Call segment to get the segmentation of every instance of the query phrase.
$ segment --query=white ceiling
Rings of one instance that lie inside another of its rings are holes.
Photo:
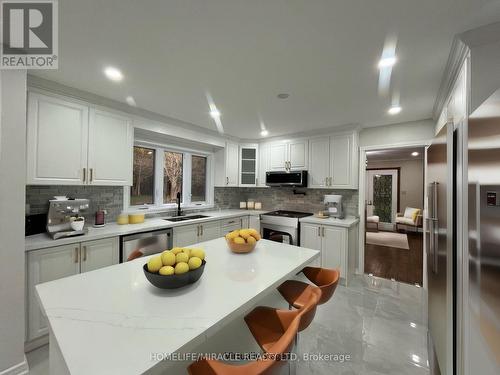
[[[424,147],[406,147],[402,148],[395,148],[379,150],[371,151],[367,151],[367,159],[369,162],[380,161],[409,160],[422,160],[424,157]],[[417,156],[410,155],[414,152],[418,152]]]
[[[222,123],[227,134],[243,138],[259,138],[259,117],[265,123],[271,136],[348,124],[370,126],[429,118],[439,86],[454,35],[475,26],[500,19],[499,1],[483,0],[316,0],[312,1],[302,0],[155,0],[148,1],[126,0],[65,0],[59,2],[59,22],[60,50],[59,71],[36,71],[35,75],[123,102],[127,96],[132,95],[139,107],[213,130],[216,126],[208,114],[207,92],[222,113]],[[403,110],[399,115],[390,116],[386,113],[392,98],[379,96],[377,92],[378,71],[376,66],[387,35],[396,35],[398,39],[397,53],[399,60],[393,71],[393,86],[400,94]],[[126,77],[121,83],[109,82],[101,72],[107,64],[120,68]],[[283,92],[291,94],[287,100],[276,99],[276,95]]]

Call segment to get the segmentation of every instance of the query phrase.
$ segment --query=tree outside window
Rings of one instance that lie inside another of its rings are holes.
[[[191,198],[192,202],[204,202],[206,199],[206,177],[207,173],[206,169],[207,165],[207,157],[198,156],[192,155],[191,181]]]
[[[163,203],[167,204],[176,202],[177,193],[180,192],[182,198],[183,176],[183,154],[174,152],[164,152],[164,163],[163,172],[164,176],[163,181],[164,181],[163,194]]]
[[[133,174],[133,185],[131,191],[130,205],[135,205],[154,204],[154,170],[155,150],[147,148],[134,146]]]

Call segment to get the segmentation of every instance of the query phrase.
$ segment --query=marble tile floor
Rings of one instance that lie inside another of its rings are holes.
[[[354,278],[348,287],[339,286],[333,298],[329,303],[319,306],[314,321],[308,329],[300,334],[296,350],[299,360],[296,365],[296,374],[307,375],[340,374],[344,375],[359,374],[420,375],[429,374],[426,337],[427,327],[424,296],[424,290],[415,286],[365,275]],[[49,375],[48,347],[46,346],[27,354],[31,375]],[[238,343],[253,341],[244,324],[237,317],[224,331],[231,330],[231,335],[238,335]],[[304,360],[306,355],[310,356],[319,354],[350,355],[350,360]],[[228,343],[222,332],[220,337],[211,338],[204,349],[221,350],[229,350],[222,343]],[[266,297],[259,304],[281,307],[276,305],[281,297],[276,293]],[[184,365],[179,364],[168,373],[185,373]],[[231,345],[232,350],[243,350],[243,343],[238,349]]]

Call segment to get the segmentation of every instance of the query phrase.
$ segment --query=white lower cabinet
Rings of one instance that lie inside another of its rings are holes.
[[[220,237],[221,233],[220,228],[220,221],[215,221],[213,222],[206,222],[202,224],[195,224],[177,227],[173,228],[173,243],[175,247],[180,247],[189,246],[193,244],[214,239]]]
[[[115,264],[119,263],[119,246],[118,237],[78,243],[31,251],[27,255],[26,275],[27,273],[27,324],[26,341],[31,341],[48,334],[48,323],[39,306],[36,295],[35,286],[38,284],[63,278]]]
[[[109,266],[119,263],[119,244],[117,238],[111,238],[102,240],[90,241],[81,243],[81,261],[80,263],[81,267],[80,272],[86,272]]]
[[[261,228],[260,221],[260,215],[250,215],[249,218],[249,223],[248,227],[251,228],[255,229],[260,233]]]
[[[190,245],[199,242],[198,237],[199,239],[199,225],[185,225],[187,226],[173,227],[173,243],[174,247],[182,247]]]
[[[219,233],[223,236],[235,230],[244,229],[251,227],[250,224],[249,216],[242,216],[240,217],[239,217],[227,219],[220,221],[220,226],[221,232]]]
[[[200,236],[198,242],[200,242],[212,240],[220,237],[221,233],[220,232],[220,223],[219,221],[215,221],[213,222],[209,222],[201,224],[200,225]]]
[[[314,261],[311,265],[329,268],[340,269],[341,278],[347,286],[349,278],[355,273],[355,260],[357,248],[357,224],[348,228],[330,225],[322,225],[311,223],[301,223],[301,246],[321,251],[320,258]]]

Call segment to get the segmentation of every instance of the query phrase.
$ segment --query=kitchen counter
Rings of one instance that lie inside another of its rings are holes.
[[[152,218],[146,219],[144,223],[138,224],[133,224],[119,225],[113,222],[105,225],[107,226],[100,228],[88,227],[88,234],[55,240],[45,233],[25,237],[25,250],[29,251],[56,246],[88,241],[149,231],[201,223],[248,215],[260,215],[269,211],[245,210],[237,209],[222,210],[205,211],[198,213],[200,214],[209,216],[210,217],[178,222],[170,222],[160,218]],[[191,213],[185,216],[198,214],[196,213]]]
[[[359,218],[351,217],[347,217],[343,219],[331,218],[327,218],[323,219],[321,218],[317,218],[313,216],[311,216],[300,219],[300,223],[310,223],[322,225],[338,226],[341,227],[349,228],[358,223],[359,223]]]
[[[160,290],[151,285],[145,277],[142,267],[148,258],[144,258],[42,284],[36,286],[39,301],[49,321],[50,331],[50,362],[52,374],[141,374],[151,370],[156,373],[169,373],[164,369],[170,363],[151,357],[155,353],[177,353],[193,350],[231,319],[243,314],[269,292],[319,256],[319,251],[265,240],[259,241],[254,251],[248,254],[234,254],[228,248],[223,237],[195,245],[205,249],[207,262],[201,279],[195,284],[176,290]]]

